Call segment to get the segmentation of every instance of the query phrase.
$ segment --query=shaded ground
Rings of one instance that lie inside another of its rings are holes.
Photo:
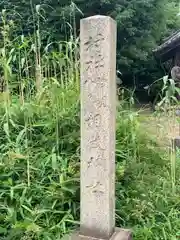
[[[152,108],[150,106],[146,105],[141,107],[139,110],[139,116],[141,124],[143,129],[155,137],[161,145],[166,146],[170,146],[171,144],[171,140],[176,137],[180,135],[180,117],[176,117],[176,109],[172,109],[168,111],[164,112],[153,112]]]

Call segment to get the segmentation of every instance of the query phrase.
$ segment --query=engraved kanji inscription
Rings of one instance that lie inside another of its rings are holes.
[[[90,168],[93,163],[94,158],[93,157],[89,157],[91,158],[87,161],[88,165],[88,168]]]
[[[88,145],[89,145],[89,148],[94,149],[92,148],[103,150],[107,149],[106,148],[104,143],[106,143],[106,137],[107,137],[103,131],[99,129],[99,131],[94,133],[90,137]]]
[[[99,181],[95,181],[93,184],[85,186],[87,187],[85,188],[89,188],[93,193],[98,193],[103,194],[105,192],[103,188],[103,184]]]
[[[87,167],[88,168],[92,167],[90,166],[97,167],[102,166],[103,160],[105,160],[104,155],[104,151],[99,151],[96,156],[92,156],[88,159],[87,164],[88,162]]]
[[[92,51],[94,47],[97,48],[98,48],[99,44],[100,43],[105,40],[104,36],[100,33],[98,34],[93,38],[92,36],[89,36],[89,39],[84,43],[85,49],[85,51]]]
[[[103,97],[95,95],[91,93],[89,93],[88,96],[89,99],[93,104],[96,109],[98,109],[102,107],[107,107],[106,101],[107,103],[107,97],[105,96],[101,96]]]
[[[84,84],[89,83],[94,84],[98,87],[99,87],[103,88],[105,85],[105,81],[103,77],[97,75],[100,73],[98,71],[95,77],[94,74],[87,74],[89,75],[85,78],[84,83]]]
[[[85,52],[87,53],[85,64],[85,68],[84,70],[87,74],[88,72],[88,76],[84,81],[84,83],[91,82],[96,78],[95,70],[99,71],[99,68],[101,68],[105,66],[104,57],[102,53],[102,42],[105,40],[101,33],[97,35],[97,36],[93,38],[94,37],[89,36],[89,40],[84,43],[85,48]],[[94,74],[91,74],[92,73]]]
[[[86,113],[85,118],[84,118],[86,123],[88,124],[88,127],[94,127],[92,126],[96,127],[99,127],[101,123],[101,115],[98,113],[92,114],[94,113],[89,112],[91,113]]]

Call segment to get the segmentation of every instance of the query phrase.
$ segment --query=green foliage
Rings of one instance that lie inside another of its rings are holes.
[[[157,106],[160,107],[164,107],[165,110],[166,108],[171,106],[173,104],[178,104],[178,100],[177,100],[176,96],[179,95],[180,91],[178,87],[177,88],[173,79],[168,79],[168,76],[164,76],[162,80],[163,80],[163,88],[161,89],[161,93],[163,97],[160,102],[159,102]]]
[[[132,84],[132,77],[142,78],[146,81],[144,78],[150,72],[156,72],[155,80],[157,76],[159,69],[152,55],[152,49],[156,47],[163,37],[167,36],[172,32],[179,28],[180,24],[180,18],[176,16],[179,10],[177,1],[173,0],[126,0],[122,1],[108,0],[107,1],[101,0],[99,1],[95,0],[89,1],[79,0],[75,0],[74,3],[69,0],[64,1],[44,0],[38,1],[40,0],[23,1],[17,0],[3,0],[0,5],[0,9],[6,8],[10,13],[9,18],[13,20],[16,24],[16,33],[22,33],[26,35],[34,32],[34,29],[37,29],[37,17],[42,24],[41,27],[41,39],[43,44],[47,44],[47,41],[53,42],[59,39],[66,39],[68,33],[73,32],[79,34],[79,22],[82,17],[86,17],[97,14],[111,15],[117,22],[118,33],[117,56],[117,60],[118,67],[123,73],[126,82],[130,81]],[[152,77],[150,77],[150,81],[152,82]]]
[[[155,106],[156,110],[160,110],[160,109],[165,111],[170,107],[175,104],[177,105],[178,103],[178,98],[180,91],[178,87],[176,85],[173,79],[168,78],[168,75],[165,76],[155,81],[149,86],[148,93],[153,100],[152,103]]]
[[[0,174],[0,189],[1,237],[8,236],[8,239],[56,239],[61,237],[63,233],[67,232],[69,226],[74,221],[74,217],[79,218],[78,211],[79,207],[78,205],[79,197],[77,194],[79,187],[79,136],[78,95],[73,88],[63,89],[52,83],[42,95],[40,101],[38,100],[27,102],[22,106],[20,102],[16,100],[11,106],[8,113],[10,118],[9,124],[4,117],[4,110],[2,106],[1,111],[1,118],[0,135],[1,141]],[[64,95],[68,98],[65,102]]]
[[[0,138],[1,142],[0,153],[0,202],[1,222],[0,235],[1,239],[13,239],[17,240],[32,239],[37,240],[44,239],[58,239],[79,225],[79,162],[80,158],[79,151],[80,136],[79,105],[79,94],[74,85],[70,85],[65,89],[55,83],[46,85],[41,98],[33,98],[22,105],[16,96],[8,110],[9,122],[7,122],[5,107],[1,103],[0,114]],[[166,153],[161,152],[154,139],[142,132],[140,126],[137,113],[120,108],[118,112],[116,141],[116,222],[117,226],[131,227],[135,238],[139,240],[150,239],[154,240],[161,236],[166,239],[170,239],[176,236],[180,227],[179,214],[179,186],[176,178],[176,193],[172,192],[170,165]],[[180,166],[176,166],[176,176],[179,176]]]
[[[0,240],[52,240],[58,239],[79,225],[79,185],[80,135],[79,69],[79,55],[78,40],[75,35],[66,41],[59,41],[60,34],[56,40],[57,29],[70,13],[70,23],[74,23],[74,11],[80,17],[81,13],[75,5],[66,1],[41,1],[41,4],[50,4],[41,6],[35,1],[30,2],[36,5],[33,11],[33,17],[29,16],[29,6],[27,1],[10,1],[0,2],[13,10],[20,10],[24,20],[22,29],[29,31],[19,34],[22,25],[16,25],[21,18],[17,18],[17,13],[10,15],[3,11],[1,17],[1,29],[2,37],[0,53],[0,65],[1,77],[5,82],[5,89],[0,95],[0,223]],[[169,157],[166,153],[161,151],[155,140],[141,130],[137,112],[125,109],[124,104],[120,104],[117,119],[116,166],[116,218],[117,226],[124,226],[132,228],[134,235],[134,239],[142,240],[167,239],[174,239],[179,233],[180,226],[179,209],[179,182],[180,166],[177,160],[175,171],[171,169]],[[92,1],[84,2],[79,0],[76,4],[86,15],[94,13],[108,13],[116,18],[123,45],[118,48],[123,60],[121,66],[128,69],[135,63],[134,56],[140,51],[148,51],[149,47],[141,49],[140,42],[147,39],[155,17],[158,12],[156,8],[166,6],[165,1],[159,6],[160,2],[149,1],[145,2],[141,1]],[[52,5],[54,8],[48,17],[43,20],[43,7],[51,9]],[[152,18],[147,17],[148,23],[144,22],[146,13],[141,10],[145,8],[148,14],[154,14]],[[147,30],[143,36],[142,25],[139,20],[143,20]],[[124,95],[132,100],[131,92],[125,91]],[[42,82],[41,88],[37,88],[36,83],[39,78]],[[140,60],[147,61],[142,56],[148,56],[143,52]],[[132,46],[126,53],[124,46]],[[25,29],[25,22],[26,18],[30,22]],[[137,52],[132,49],[136,44]],[[125,105],[128,109],[132,102]],[[52,32],[52,38],[46,38]],[[57,23],[52,25],[56,19]],[[44,21],[42,26],[40,21]]]

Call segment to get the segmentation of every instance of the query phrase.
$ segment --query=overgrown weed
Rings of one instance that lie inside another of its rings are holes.
[[[36,52],[37,48],[33,36],[19,36],[13,41],[7,33],[1,49],[1,64],[2,76],[5,80],[5,86],[0,105],[0,222],[0,239],[17,240],[48,240],[59,239],[65,234],[79,225],[79,188],[80,132],[79,71],[79,55],[78,40],[71,37],[69,42],[57,42],[56,47],[49,49],[50,43],[45,47],[41,46],[41,51]],[[153,136],[146,134],[146,128],[142,129],[138,117],[138,113],[132,110],[129,103],[124,105],[124,103],[119,106],[117,121],[116,166],[116,218],[117,226],[123,226],[132,228],[134,233],[134,239],[142,240],[175,239],[180,228],[179,207],[179,183],[178,178],[180,171],[179,163],[175,165],[176,191],[172,190],[172,177],[171,166],[168,153],[161,149]],[[36,74],[40,62],[41,74]],[[8,29],[4,14],[4,26]],[[37,83],[37,76],[41,83],[41,88]],[[38,62],[36,58],[38,53]]]

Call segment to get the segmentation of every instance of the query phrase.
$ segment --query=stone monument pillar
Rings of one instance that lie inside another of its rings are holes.
[[[115,229],[115,155],[116,129],[115,125],[116,121],[116,22],[109,17],[103,16],[94,16],[81,20],[80,34],[81,48],[80,52],[81,68],[81,178],[81,194],[80,198],[81,204],[80,231],[75,234],[70,236],[71,239],[112,239],[127,240],[131,239],[131,234],[128,230],[120,229]]]

